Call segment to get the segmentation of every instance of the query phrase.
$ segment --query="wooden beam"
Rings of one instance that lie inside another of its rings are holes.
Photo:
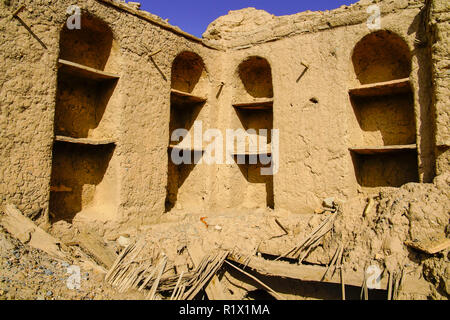
[[[424,252],[428,254],[434,254],[446,249],[450,246],[450,239],[446,238],[442,238],[434,241],[422,242],[406,241],[405,244],[406,245],[414,249]]]
[[[230,254],[227,259],[242,265],[247,264],[247,268],[251,269],[262,275],[279,277],[311,282],[319,282],[341,284],[341,277],[339,273],[336,273],[331,277],[322,280],[327,267],[308,265],[297,265],[282,261],[272,261],[257,257],[252,257],[249,262],[245,261],[245,257],[239,258]],[[429,291],[430,284],[423,279],[418,279],[405,275],[402,284],[401,291],[405,293],[427,295]],[[345,285],[361,287],[364,281],[364,272],[347,271],[342,274],[345,279]],[[385,276],[381,278],[380,289],[387,290],[388,286],[388,278]]]
[[[33,221],[26,217],[12,204],[5,204],[2,209],[3,214],[0,214],[0,223],[12,236],[16,238],[24,244],[27,244],[34,248],[42,250],[52,256],[60,259],[67,260],[67,255],[62,249],[66,248],[60,241],[52,236],[36,225]]]
[[[206,286],[205,289],[207,295],[210,300],[228,300],[230,299],[227,295],[217,275],[213,275],[211,279]],[[193,245],[188,247],[188,251],[191,258],[193,262],[196,267],[200,264],[205,254],[199,245]]]

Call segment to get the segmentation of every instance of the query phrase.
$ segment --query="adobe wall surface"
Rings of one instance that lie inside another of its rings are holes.
[[[134,220],[142,222],[141,218],[163,213],[167,179],[167,147],[169,136],[169,118],[171,66],[176,55],[186,50],[198,53],[210,67],[209,74],[219,74],[214,69],[217,64],[210,61],[220,61],[220,53],[205,47],[201,44],[136,16],[97,1],[81,1],[78,6],[105,22],[112,30],[116,46],[115,65],[105,69],[120,75],[105,114],[112,128],[107,135],[101,134],[102,138],[112,138],[117,142],[111,162],[116,178],[116,191],[107,195],[114,197],[118,204],[114,209],[106,208],[104,215],[98,215],[99,220],[114,221]],[[12,201],[27,215],[36,215],[41,209],[44,216],[48,215],[54,131],[55,102],[57,91],[57,63],[59,55],[59,42],[60,32],[69,16],[66,11],[71,1],[59,1],[52,5],[47,1],[35,1],[18,15],[45,45],[45,49],[17,20],[12,18],[12,13],[22,2],[15,3],[15,7],[8,7],[1,3],[0,22],[2,31],[1,48],[2,73],[1,80],[1,130],[0,191],[3,201]],[[163,51],[150,59],[149,54],[160,49]],[[213,107],[208,104],[203,111],[207,113]],[[87,216],[79,219],[93,219],[87,211]],[[93,138],[98,138],[92,130]]]
[[[379,176],[369,170],[357,178],[355,160],[348,148],[359,146],[393,144],[417,144],[418,156],[409,154],[386,169],[382,162],[364,164],[377,169],[385,181],[390,174],[395,178],[391,185],[404,181],[431,182],[436,174],[448,171],[448,78],[445,58],[448,54],[448,8],[439,2],[427,3],[417,0],[380,1],[382,29],[400,37],[411,54],[410,79],[413,94],[407,99],[387,101],[387,110],[396,110],[393,119],[376,110],[377,101],[372,101],[365,110],[370,121],[364,122],[349,96],[349,89],[366,83],[357,77],[352,58],[353,51],[358,42],[373,31],[367,27],[369,1],[325,12],[307,12],[278,18],[263,11],[250,8],[232,12],[212,23],[200,41],[152,15],[108,0],[85,0],[78,3],[82,10],[104,22],[112,30],[113,38],[109,60],[103,65],[91,66],[121,76],[103,100],[102,120],[98,123],[96,116],[78,119],[87,125],[76,131],[77,138],[113,140],[116,145],[105,153],[105,168],[82,159],[84,152],[75,150],[74,156],[51,157],[55,136],[68,134],[74,123],[69,112],[55,113],[55,105],[73,105],[72,111],[85,107],[89,103],[68,97],[73,87],[58,82],[58,58],[71,56],[71,50],[60,50],[61,31],[69,15],[65,12],[72,2],[64,0],[54,3],[38,0],[18,15],[34,33],[39,41],[11,14],[23,1],[8,7],[2,2],[0,15],[2,73],[0,80],[1,111],[0,116],[0,192],[3,201],[13,202],[27,215],[49,217],[58,222],[58,212],[50,213],[49,202],[53,202],[56,211],[63,210],[65,203],[73,203],[65,218],[68,222],[97,222],[103,228],[113,232],[155,222],[167,212],[214,214],[218,212],[275,209],[281,212],[310,213],[320,206],[323,199],[329,197],[345,200],[379,190]],[[200,164],[175,168],[169,166],[168,139],[177,122],[171,122],[174,113],[193,135],[193,120],[202,120],[203,129],[218,128],[225,137],[226,128],[272,128],[280,130],[279,171],[273,176],[260,176],[258,165],[244,167],[235,163],[216,165]],[[256,117],[236,110],[232,105],[252,98],[243,86],[239,65],[254,55],[263,58],[269,63],[271,82],[265,67],[261,65],[262,75],[254,93],[258,99],[273,99],[273,111],[259,111]],[[204,63],[198,83],[191,86],[173,82],[172,68],[175,58],[185,51],[197,54]],[[192,111],[176,111],[171,103],[171,88],[204,97],[207,102]],[[67,201],[49,199],[55,176],[74,186]],[[418,162],[402,176],[396,173],[402,169],[402,163]],[[431,21],[434,43],[426,43],[428,21]],[[78,182],[70,174],[71,169],[82,167]],[[65,125],[53,127],[56,119]],[[380,123],[384,126],[382,130],[373,130]],[[58,170],[51,170],[59,162]]]
[[[448,103],[450,96],[450,82],[448,69],[449,67],[449,53],[450,47],[448,35],[450,28],[449,16],[450,6],[449,2],[444,1],[433,1],[430,7],[429,38],[430,43],[433,67],[434,100],[436,119],[436,155],[437,159],[436,164],[436,170],[438,174],[448,171],[450,162],[449,149],[450,142],[449,123],[449,110]]]
[[[410,78],[414,89],[412,107],[391,119],[375,108],[367,117],[378,123],[387,123],[386,133],[367,129],[369,136],[366,140],[360,131],[356,111],[349,98],[349,89],[359,85],[352,62],[352,53],[358,41],[371,32],[365,23],[368,17],[366,9],[369,4],[359,3],[353,6],[323,13],[301,13],[293,16],[275,17],[263,11],[251,8],[232,12],[212,23],[204,34],[205,42],[227,48],[225,85],[222,97],[223,123],[231,127],[236,118],[235,113],[225,111],[240,83],[236,74],[238,65],[249,56],[259,56],[268,60],[272,69],[274,97],[273,118],[273,128],[280,128],[280,170],[274,177],[274,188],[275,208],[296,212],[309,212],[318,207],[325,197],[348,199],[363,191],[356,181],[354,164],[348,148],[356,145],[389,144],[413,143],[416,138],[419,150],[419,181],[430,182],[434,176],[433,117],[431,111],[431,72],[426,48],[417,48],[414,41],[421,36],[421,26],[425,22],[419,1],[409,5],[406,1],[393,2],[381,2],[382,16],[382,29],[398,34],[407,44],[412,53]],[[234,191],[245,184],[236,167],[233,171],[223,167],[221,171],[228,183],[224,183],[219,194],[229,194],[230,203],[241,206],[243,193]],[[404,122],[409,129],[400,129],[403,133],[388,127]],[[402,102],[393,99],[390,109],[398,109]],[[400,170],[397,166],[390,174],[394,175]],[[264,187],[259,185],[259,193],[264,193]],[[383,164],[379,164],[379,172],[383,172]],[[285,32],[279,31],[283,25]]]

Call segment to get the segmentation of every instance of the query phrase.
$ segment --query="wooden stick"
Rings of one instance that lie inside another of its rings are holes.
[[[311,250],[315,249],[320,243],[321,238],[317,238],[315,242],[311,244],[302,256],[300,259],[300,253],[299,256],[299,264],[302,264],[303,260],[307,257]]]
[[[179,300],[180,298],[181,297],[182,297],[185,291],[186,285],[182,285],[179,292],[176,297],[175,300]]]
[[[300,250],[315,236],[316,236],[327,223],[333,220],[336,215],[337,214],[333,214],[329,216],[305,238],[301,241],[299,245],[296,246],[280,256],[275,259],[275,261],[279,260],[281,258],[285,257],[290,254],[295,254]],[[325,234],[329,231],[328,229],[325,233],[321,234],[319,238]]]
[[[149,297],[149,300],[154,300],[154,297],[156,293],[160,280],[165,268],[167,261],[167,257],[163,257],[162,263],[158,276],[154,282],[150,291],[147,297]]]
[[[340,264],[339,269],[340,267],[341,284],[342,300],[346,300],[345,291],[345,285],[344,274],[343,261],[343,257],[344,245],[342,245],[342,248],[340,258]]]
[[[203,287],[218,270],[222,265],[224,261],[228,255],[228,252],[224,252],[222,255],[218,256],[218,254],[216,254],[214,260],[211,260],[212,262],[209,267],[204,270],[198,280],[193,286],[190,290],[187,291],[184,297],[185,299],[190,300],[194,298],[195,296]]]
[[[341,281],[341,288],[342,296],[342,300],[346,300],[345,291],[345,287],[344,272],[342,266],[341,267],[340,271]]]
[[[152,266],[153,266],[152,261],[148,261],[147,265],[143,268],[136,280],[132,285],[132,287],[138,288],[139,287],[139,283],[143,280],[144,280],[144,276]]]
[[[158,50],[151,53],[150,54],[149,56],[151,57],[157,54],[163,50],[161,49]]]
[[[365,300],[368,300],[368,292],[367,281],[366,279],[364,286],[364,292]]]
[[[391,272],[388,272],[388,276],[389,278],[388,283],[388,287],[387,300],[391,300],[392,294],[392,280],[393,276]]]
[[[374,202],[373,198],[370,198],[368,201],[368,202],[365,208],[363,213],[363,217],[366,217],[367,215],[371,210],[374,204]]]
[[[340,245],[336,250],[323,276],[322,279],[323,280],[325,279],[327,274],[330,269],[334,264],[338,257],[340,250]]]
[[[274,219],[276,223],[283,231],[286,235],[290,234],[288,232],[284,227],[278,220],[279,219],[274,218],[276,219]]]
[[[174,300],[173,299],[175,296],[176,291],[177,291],[182,279],[183,275],[184,275],[184,271],[182,271],[180,275],[180,277],[179,277],[174,290],[171,296],[170,300]]]
[[[21,5],[18,9],[13,12],[12,16],[14,17],[16,16],[25,9],[25,5]]]
[[[366,300],[367,300],[368,293],[367,290],[367,276],[364,267],[364,274],[363,283],[361,287],[360,300],[363,300],[363,296],[365,301]]]
[[[276,299],[280,300],[284,300],[284,298],[268,286],[258,279],[252,275],[246,272],[240,268],[231,263],[226,260],[225,259],[225,263],[226,263],[239,271],[244,274],[251,278],[264,287],[272,293]]]
[[[341,244],[339,248],[339,252],[337,260],[336,260],[334,268],[332,273],[331,277],[332,279],[337,268],[339,268],[341,267],[342,263],[343,248],[344,248],[342,244]],[[339,267],[338,266],[338,260],[339,262]]]
[[[399,290],[401,278],[400,274],[396,273],[395,276],[395,285],[393,289],[393,295],[392,299],[397,301]]]
[[[152,272],[150,274],[143,283],[138,290],[138,291],[142,291],[144,287],[148,284],[155,274],[158,269],[158,268],[162,262],[163,261],[160,261],[157,266],[153,268]]]

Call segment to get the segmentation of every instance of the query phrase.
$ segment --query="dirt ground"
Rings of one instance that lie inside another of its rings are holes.
[[[123,299],[142,299],[143,295],[137,292],[118,293],[115,289],[110,286],[103,281],[104,273],[98,271],[80,261],[81,280],[79,289],[70,289],[67,285],[68,280],[71,275],[68,271],[70,265],[66,262],[61,261],[53,258],[46,253],[42,251],[23,244],[13,237],[0,227],[0,300],[100,300]]]

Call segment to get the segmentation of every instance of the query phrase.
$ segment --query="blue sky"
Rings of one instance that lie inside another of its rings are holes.
[[[293,14],[308,10],[328,10],[337,8],[343,5],[348,5],[356,2],[359,0],[253,0],[225,0],[219,1],[215,0],[132,0],[142,3],[141,9],[157,15],[164,19],[169,19],[170,24],[178,26],[183,30],[198,37],[200,37],[210,23],[220,16],[227,14],[229,10],[236,10],[248,7],[254,7],[258,9],[263,9],[274,15],[284,15]]]

